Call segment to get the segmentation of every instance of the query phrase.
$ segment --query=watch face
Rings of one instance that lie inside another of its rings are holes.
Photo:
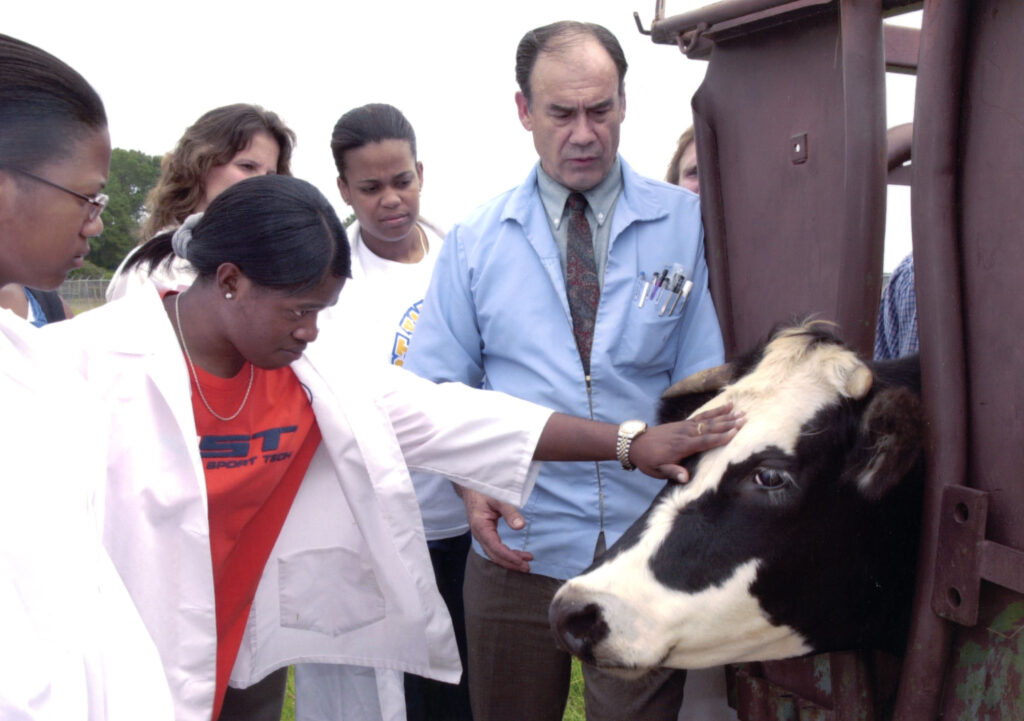
[[[631,420],[623,423],[620,428],[623,435],[632,436],[637,434],[646,430],[646,422],[635,420]]]

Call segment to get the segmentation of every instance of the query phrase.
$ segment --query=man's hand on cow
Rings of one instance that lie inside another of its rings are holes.
[[[730,403],[697,415],[690,419],[652,427],[634,439],[630,449],[630,459],[635,467],[653,477],[687,483],[689,475],[680,463],[687,456],[728,443],[744,422],[743,414],[734,413]],[[549,418],[539,439],[533,456],[535,460],[576,461],[583,460],[610,460],[615,458],[615,441],[618,431],[618,425],[554,413]],[[533,556],[530,552],[512,549],[502,542],[497,530],[498,519],[503,518],[512,530],[521,530],[526,523],[516,507],[462,486],[458,491],[464,502],[471,531],[492,562],[510,570],[528,573]]]
[[[524,527],[525,521],[515,506],[494,499],[478,492],[462,487],[460,493],[466,507],[467,516],[472,534],[481,545],[492,562],[507,569],[526,573],[530,570],[529,562],[533,560],[533,553],[512,549],[502,542],[497,529],[498,518],[504,518],[511,528],[518,531]]]
[[[679,464],[681,460],[694,454],[728,443],[745,422],[745,416],[741,413],[734,412],[730,403],[699,414],[689,419],[652,427],[632,441],[629,454],[631,462],[644,473],[656,478],[669,479],[682,483],[689,482],[687,470]]]

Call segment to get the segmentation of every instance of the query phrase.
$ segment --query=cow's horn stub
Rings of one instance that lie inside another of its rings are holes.
[[[733,366],[729,362],[718,366],[700,371],[680,380],[663,392],[660,398],[665,399],[696,393],[704,393],[720,389],[733,380]]]

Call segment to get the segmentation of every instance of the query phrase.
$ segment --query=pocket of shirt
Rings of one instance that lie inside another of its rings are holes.
[[[651,371],[666,371],[674,367],[677,353],[676,343],[672,342],[674,334],[683,318],[679,310],[673,315],[666,314],[660,315],[661,302],[648,301],[639,309],[634,302],[625,317],[625,325],[611,354],[613,362],[616,366],[622,366],[640,368]]]
[[[282,557],[278,561],[281,626],[318,632],[333,637],[374,623],[385,618],[385,600],[373,569],[363,555],[344,547],[308,550]],[[332,583],[326,579],[338,579]]]

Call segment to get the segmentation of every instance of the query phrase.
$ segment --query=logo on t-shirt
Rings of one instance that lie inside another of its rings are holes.
[[[403,366],[405,357],[408,351],[409,346],[420,312],[423,301],[421,299],[408,309],[403,315],[399,323],[399,330],[396,332],[391,355],[391,364],[398,366]]]
[[[200,446],[201,457],[205,459],[222,459],[206,461],[206,470],[214,470],[222,468],[235,468],[263,463],[273,463],[286,460],[292,456],[292,451],[279,451],[283,435],[297,432],[298,426],[287,426],[268,429],[249,435],[209,435],[201,437]],[[259,450],[253,456],[253,447],[258,440]]]

